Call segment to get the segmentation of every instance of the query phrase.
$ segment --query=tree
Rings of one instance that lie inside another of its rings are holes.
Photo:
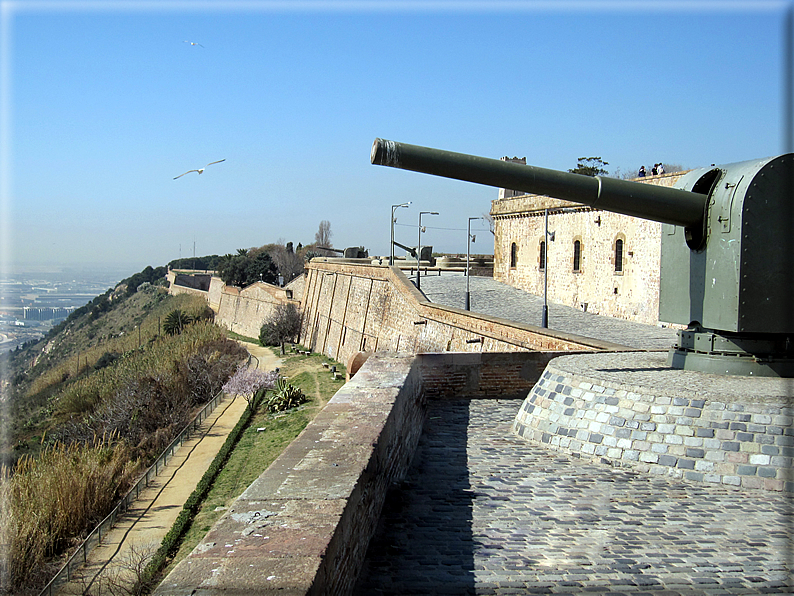
[[[319,228],[315,235],[315,243],[317,247],[325,247],[329,248],[333,247],[331,240],[333,234],[330,228],[331,224],[328,220],[322,220],[319,225]],[[331,251],[321,251],[321,254],[332,254]]]
[[[285,246],[283,241],[279,240],[277,244],[272,245],[268,248],[268,252],[272,260],[276,266],[279,274],[283,277],[284,284],[288,283],[303,273],[304,269],[304,260],[302,255],[294,251],[292,242],[287,242]]]
[[[601,175],[607,175],[608,171],[603,167],[609,164],[601,159],[601,157],[580,157],[576,167],[568,170],[569,172],[593,177]]]
[[[300,331],[300,315],[294,303],[278,304],[272,313],[264,323],[260,330],[259,341],[264,346],[270,346],[281,345],[281,354],[285,354],[285,342],[289,340],[294,340],[298,335]]]
[[[271,389],[275,387],[279,376],[276,371],[268,372],[255,369],[251,369],[244,365],[240,365],[237,371],[227,382],[223,387],[222,391],[230,395],[238,395],[243,397],[248,402],[250,407],[252,401],[256,394],[263,389]]]
[[[237,255],[226,255],[222,260],[218,268],[218,274],[227,285],[233,285],[239,287],[245,287],[257,281],[263,281],[274,285],[277,281],[278,271],[270,256],[267,252],[253,250],[245,251],[241,248]]]

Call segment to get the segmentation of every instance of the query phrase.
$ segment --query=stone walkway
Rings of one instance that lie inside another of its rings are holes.
[[[605,316],[601,316],[558,304],[549,303],[549,328],[560,331],[608,341],[636,349],[655,350],[666,350],[676,341],[676,330],[643,324]],[[543,298],[507,285],[490,278],[473,276],[469,279],[471,304],[471,311],[536,326],[541,326]],[[421,278],[421,290],[431,302],[463,309],[465,305],[466,277],[461,274],[445,272],[440,276],[430,274]]]
[[[777,493],[684,483],[563,456],[515,437],[509,428],[523,400],[463,400],[431,401],[423,437],[406,481],[389,493],[377,534],[370,545],[367,561],[355,592],[358,596],[395,594],[547,594],[631,596],[686,596],[749,595],[794,592],[792,577],[794,514],[790,497]]]

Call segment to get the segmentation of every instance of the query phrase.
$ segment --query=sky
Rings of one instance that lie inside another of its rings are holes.
[[[390,206],[411,200],[410,208],[397,209],[396,241],[416,244],[419,211],[438,211],[438,216],[424,215],[422,241],[440,252],[465,253],[467,219],[488,213],[496,188],[370,165],[370,149],[376,137],[488,157],[526,157],[529,164],[563,170],[575,167],[578,157],[600,156],[617,175],[659,162],[693,168],[776,155],[791,150],[787,104],[791,79],[787,74],[785,23],[791,2],[758,0],[753,2],[437,1],[260,2],[0,1],[0,104],[0,266],[6,272],[32,267],[116,267],[135,271],[196,254],[224,254],[273,242],[311,243],[322,219],[330,222],[334,247],[365,246],[371,255],[388,255]],[[472,253],[492,253],[493,239],[485,223],[475,220]],[[178,175],[222,158],[203,172]]]

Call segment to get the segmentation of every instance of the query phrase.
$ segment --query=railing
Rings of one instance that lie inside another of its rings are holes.
[[[119,516],[127,511],[129,507],[138,497],[141,491],[148,486],[150,481],[157,476],[180,446],[190,438],[190,434],[210,415],[225,396],[220,390],[186,426],[162,453],[154,463],[126,494],[111,512],[87,537],[76,551],[41,592],[38,596],[53,596],[53,591],[65,583],[71,581],[72,571],[87,562],[88,553],[101,542],[103,534],[107,534],[114,525]],[[248,364],[250,365],[252,357],[249,353]]]

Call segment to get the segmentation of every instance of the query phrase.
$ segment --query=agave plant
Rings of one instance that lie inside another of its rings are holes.
[[[277,412],[286,410],[297,406],[308,401],[306,395],[298,388],[290,384],[283,378],[279,377],[276,382],[276,386],[267,401],[267,409],[271,412]]]

